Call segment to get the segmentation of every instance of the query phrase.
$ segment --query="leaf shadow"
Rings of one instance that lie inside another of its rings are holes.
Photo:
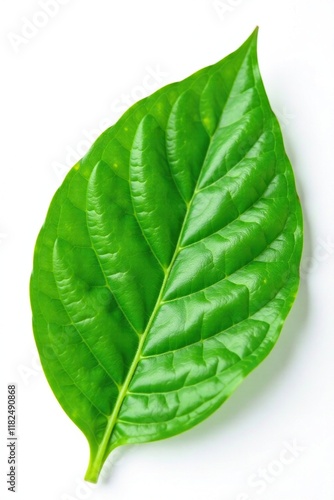
[[[112,451],[112,452],[108,457],[102,469],[101,474],[99,479],[99,483],[106,486],[109,485],[114,485],[115,477],[118,473],[122,462],[126,457],[130,450],[136,446],[133,444],[128,444],[119,447]]]

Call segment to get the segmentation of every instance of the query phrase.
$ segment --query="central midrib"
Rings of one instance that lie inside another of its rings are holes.
[[[94,470],[94,463],[99,469],[94,471],[98,474],[106,458],[106,453],[117,447],[117,444],[109,447],[111,434],[117,421],[120,410],[127,393],[130,384],[139,362],[142,356],[142,350],[148,334],[159,310],[161,306],[164,302],[163,297],[170,274],[170,272],[181,248],[181,242],[191,207],[197,194],[202,172],[210,149],[224,114],[224,110],[233,88],[234,84],[243,62],[248,54],[247,50],[233,81],[222,110],[220,118],[217,123],[217,127],[210,138],[206,153],[204,158],[202,164],[192,196],[190,200],[186,205],[187,207],[174,253],[170,263],[164,274],[164,277],[158,297],[146,327],[140,338],[136,353],[127,376],[121,388],[113,411],[109,417],[104,435],[95,457],[93,464],[90,464]]]

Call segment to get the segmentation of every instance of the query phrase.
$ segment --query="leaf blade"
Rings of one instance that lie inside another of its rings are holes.
[[[243,379],[268,353],[274,344],[296,293],[301,245],[302,219],[291,168],[285,152],[279,127],[270,107],[258,69],[255,34],[242,47],[219,63],[203,70],[183,81],[169,86],[137,104],[97,140],[91,151],[69,175],[55,197],[36,246],[34,270],[31,285],[35,337],[48,380],[64,409],[85,434],[91,446],[91,459],[86,478],[95,481],[108,453],[120,444],[159,439],[184,431],[208,416],[228,397]],[[45,359],[43,349],[48,342],[54,359]],[[73,391],[75,404],[71,401],[69,385]],[[168,199],[173,216],[169,217]],[[65,338],[64,346],[58,338]]]

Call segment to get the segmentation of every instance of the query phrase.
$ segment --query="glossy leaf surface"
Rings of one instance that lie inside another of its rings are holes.
[[[130,108],[116,124],[101,135],[88,153],[69,173],[54,197],[36,245],[31,287],[34,332],[45,374],[62,407],[86,436],[90,445],[91,457],[86,479],[95,481],[108,454],[119,445],[160,439],[177,434],[197,424],[218,408],[250,371],[258,365],[274,345],[297,292],[299,263],[302,243],[302,219],[291,167],[285,152],[279,126],[269,104],[258,69],[255,32],[235,53],[180,82],[167,86]]]

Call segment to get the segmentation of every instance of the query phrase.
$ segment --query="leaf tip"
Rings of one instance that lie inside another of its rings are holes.
[[[257,25],[256,27],[250,35],[240,47],[236,50],[234,54],[238,54],[243,57],[243,56],[251,50],[251,51],[256,53],[257,51],[257,41],[259,28]]]
[[[257,45],[257,41],[258,37],[259,26],[256,26],[252,33],[251,34],[245,42],[244,45],[253,44],[256,46]]]
[[[257,43],[259,27],[257,25],[256,27],[250,35],[245,41],[245,42],[233,53],[239,55],[236,57],[240,57],[243,58],[250,54],[250,53],[254,54],[256,59],[257,59]]]

